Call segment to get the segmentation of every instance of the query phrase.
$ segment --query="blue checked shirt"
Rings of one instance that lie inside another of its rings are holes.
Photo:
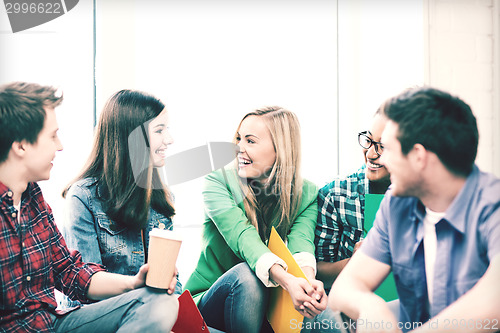
[[[319,190],[318,197],[318,215],[315,233],[316,257],[318,261],[333,262],[352,257],[354,246],[363,236],[363,231],[365,200],[365,194],[369,190],[368,181],[365,176],[365,166],[363,165],[358,171],[344,178],[336,179]]]

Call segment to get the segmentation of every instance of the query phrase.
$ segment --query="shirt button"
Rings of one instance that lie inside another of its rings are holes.
[[[14,218],[18,217],[17,216],[17,212],[16,214],[15,212],[10,215]]]
[[[165,224],[163,223],[159,223],[159,228],[161,229],[165,229]]]
[[[13,195],[12,191],[8,191],[7,194],[8,197],[12,197]]]
[[[22,247],[25,247],[25,243],[23,241],[22,243]]]
[[[31,278],[30,276],[27,276],[26,279],[28,282],[32,279]]]

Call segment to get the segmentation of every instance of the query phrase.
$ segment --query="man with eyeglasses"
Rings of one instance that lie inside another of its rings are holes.
[[[329,289],[334,281],[355,251],[359,248],[364,231],[365,194],[369,193],[378,194],[384,194],[390,184],[389,172],[380,162],[380,157],[383,151],[383,145],[379,142],[387,120],[382,114],[383,104],[375,113],[370,130],[358,133],[358,141],[361,147],[365,162],[359,170],[344,178],[337,178],[319,190],[318,199],[318,216],[315,237],[317,268],[317,278],[324,282],[325,289]]]
[[[382,104],[375,113],[369,130],[358,133],[358,142],[362,149],[364,164],[355,172],[347,177],[337,178],[320,189],[318,195],[318,214],[315,235],[315,239],[317,266],[317,278],[324,283],[325,289],[328,293],[332,284],[353,255],[361,245],[364,232],[365,195],[369,193],[374,194],[384,194],[390,184],[390,175],[386,168],[379,162],[384,148],[380,141],[387,120],[383,113],[384,104]],[[331,309],[327,309],[313,320],[304,319],[302,333],[340,332],[335,326],[340,324]],[[396,302],[392,307],[397,306]]]

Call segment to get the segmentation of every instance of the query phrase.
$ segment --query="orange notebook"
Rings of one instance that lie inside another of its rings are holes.
[[[187,290],[185,290],[178,299],[179,303],[179,308],[177,321],[172,329],[172,332],[179,333],[198,333],[196,332],[204,333],[209,332],[206,324],[191,296],[190,292]]]
[[[300,332],[304,318],[300,313],[295,310],[291,297],[287,291],[280,287],[271,288],[269,306],[267,316],[273,330],[278,333],[291,333]],[[301,277],[307,280],[305,274],[297,263],[274,227],[273,227],[269,238],[268,247],[272,252],[283,260],[284,260],[288,267],[288,273],[289,273],[297,277]]]

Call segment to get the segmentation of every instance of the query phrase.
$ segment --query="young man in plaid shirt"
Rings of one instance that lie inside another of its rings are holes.
[[[375,113],[370,130],[358,133],[358,140],[363,152],[365,163],[358,171],[344,178],[336,179],[319,190],[318,199],[318,216],[315,239],[317,264],[317,278],[324,282],[325,289],[329,289],[340,272],[360,245],[364,227],[365,193],[384,194],[390,184],[389,171],[379,162],[383,149],[380,140],[386,121],[385,117],[381,113],[383,105]]]
[[[177,317],[178,303],[174,296],[144,287],[148,266],[144,265],[135,276],[127,276],[105,272],[104,267],[95,264],[83,263],[79,252],[68,249],[54,222],[51,210],[43,197],[37,181],[48,179],[56,151],[63,150],[57,134],[58,127],[54,110],[62,101],[62,97],[58,97],[54,88],[19,82],[0,86],[0,332],[87,332],[91,331],[108,332],[137,332],[141,330],[149,332],[169,332]],[[55,288],[72,298],[91,304],[67,310],[63,313],[56,312]]]

